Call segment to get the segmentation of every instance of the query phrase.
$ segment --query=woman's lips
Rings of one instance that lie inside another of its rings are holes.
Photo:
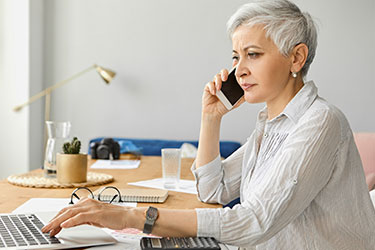
[[[257,84],[243,83],[242,82],[241,86],[244,91],[245,91],[256,85]]]

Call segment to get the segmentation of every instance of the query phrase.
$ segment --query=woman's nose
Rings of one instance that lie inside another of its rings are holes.
[[[237,63],[236,68],[235,76],[238,78],[236,79],[238,79],[245,76],[249,75],[250,73],[249,69],[245,66],[242,60],[241,60]]]

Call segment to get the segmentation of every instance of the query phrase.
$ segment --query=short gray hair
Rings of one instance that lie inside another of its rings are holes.
[[[288,56],[295,46],[300,43],[306,44],[308,48],[308,55],[305,64],[302,69],[302,77],[306,76],[309,68],[315,56],[317,44],[317,30],[314,22],[311,16],[307,12],[303,12],[293,3],[287,0],[258,0],[241,6],[230,18],[227,23],[227,31],[231,37],[237,28],[242,25],[252,26],[258,24],[263,24],[266,32],[266,36],[271,38],[283,56]]]

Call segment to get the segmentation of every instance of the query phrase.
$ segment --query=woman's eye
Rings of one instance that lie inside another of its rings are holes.
[[[249,52],[248,55],[251,59],[253,59],[257,58],[260,54],[261,53],[253,52]]]
[[[238,56],[232,56],[232,60],[234,61],[238,61]]]

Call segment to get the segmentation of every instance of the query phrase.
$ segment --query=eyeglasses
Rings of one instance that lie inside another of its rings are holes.
[[[100,191],[98,191],[96,197],[94,194],[89,188],[85,187],[79,187],[74,190],[71,195],[71,198],[69,204],[75,204],[82,198],[89,197],[93,199],[97,198],[98,201],[100,201],[108,203],[116,202],[117,203],[123,202],[121,199],[121,194],[118,188],[117,188],[113,186],[105,186],[107,187],[103,187]]]

